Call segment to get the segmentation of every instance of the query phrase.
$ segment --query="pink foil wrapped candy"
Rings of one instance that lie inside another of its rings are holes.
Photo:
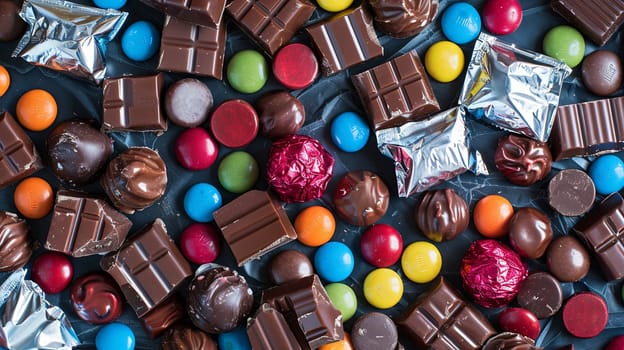
[[[490,308],[503,306],[509,304],[515,297],[523,280],[527,277],[528,272],[519,255],[506,245],[495,240],[477,240],[471,244],[461,263],[461,274],[465,291],[472,296],[475,302],[484,307]]]
[[[270,150],[267,169],[267,175],[268,181],[283,202],[304,202],[321,197],[324,192],[333,173],[334,158],[325,149],[318,140],[305,135],[288,135],[274,142]]]

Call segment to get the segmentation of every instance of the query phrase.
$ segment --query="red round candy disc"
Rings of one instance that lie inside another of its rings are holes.
[[[520,26],[522,19],[522,10],[521,6],[517,0],[488,0],[484,6],[482,12],[483,23],[487,30],[496,35],[505,35],[510,34],[516,30]]]
[[[540,332],[540,324],[538,319],[535,314],[528,310],[523,308],[512,307],[507,309],[500,314],[498,319],[500,328],[504,331],[517,333],[530,338],[536,340]]]
[[[273,74],[280,83],[288,88],[293,90],[302,89],[311,85],[318,75],[318,62],[312,50],[306,45],[299,43],[293,43],[283,47],[276,55],[273,61]]]
[[[606,304],[602,297],[597,294],[590,292],[582,292],[574,295],[567,301],[563,309],[563,323],[567,331],[574,336],[581,338],[591,338],[596,336],[604,330],[608,320],[608,309]]]
[[[259,128],[259,120],[255,109],[248,102],[238,99],[226,101],[220,104],[214,111],[211,117],[210,125],[212,133],[218,142],[227,147],[234,148],[242,147],[252,142],[257,135]]]
[[[207,131],[199,127],[186,129],[175,141],[175,154],[178,161],[181,165],[190,170],[202,170],[211,166],[217,160],[218,149],[217,145]]]
[[[185,257],[192,262],[198,264],[204,264],[213,262],[218,257],[220,250],[220,243],[219,234],[215,228],[209,224],[203,223],[194,223],[187,227],[182,233],[180,239],[180,248]]]
[[[38,284],[45,293],[52,294],[59,293],[68,287],[73,277],[73,267],[68,257],[63,254],[55,252],[45,252],[37,257],[33,262],[32,266],[31,275],[32,280]]]
[[[385,224],[375,224],[368,228],[363,234],[360,241],[360,247],[362,255],[367,262],[377,267],[388,267],[396,263],[401,256],[403,248],[403,243],[401,234],[392,226]]]
[[[607,346],[606,346],[605,350],[620,350],[624,349],[624,335],[620,335],[611,339]]]

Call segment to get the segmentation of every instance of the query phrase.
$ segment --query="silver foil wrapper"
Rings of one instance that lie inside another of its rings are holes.
[[[382,154],[394,160],[396,177],[399,197],[407,197],[417,192],[422,192],[435,185],[452,178],[468,170],[476,174],[488,175],[488,170],[479,152],[471,148],[470,143],[469,130],[466,125],[465,112],[460,106],[441,112],[425,120],[409,122],[397,127],[379,130],[376,133],[378,148]]]
[[[564,79],[571,73],[571,69],[564,63],[548,56],[527,50],[519,49],[492,36],[482,33],[476,43],[458,102],[465,107],[469,113],[478,119],[482,119],[499,128],[524,135],[534,139],[546,142],[550,134],[559,100]]]
[[[60,0],[26,0],[23,4],[20,14],[29,27],[12,54],[13,58],[19,56],[30,63],[66,73],[98,83],[105,78],[106,68],[104,57],[107,43],[114,39],[121,28],[128,14],[116,10],[95,8]]]
[[[25,270],[20,269],[10,275],[0,287],[0,305],[4,305],[0,328],[0,346],[10,349],[29,350],[50,350],[54,349],[61,350],[71,350],[73,346],[81,344],[69,321],[61,308],[51,305],[45,298],[45,294],[35,282],[28,280],[24,280]]]

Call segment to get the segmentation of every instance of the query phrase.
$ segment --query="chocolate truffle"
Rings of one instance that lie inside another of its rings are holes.
[[[163,337],[161,344],[162,350],[217,350],[217,344],[209,335],[198,329],[188,324],[182,323],[184,324],[179,324],[168,330]]]
[[[509,224],[509,240],[511,245],[518,254],[524,257],[532,259],[539,259],[545,252],[552,240],[553,232],[550,220],[546,214],[534,208],[526,207],[520,208],[516,211]]]
[[[119,318],[122,314],[124,301],[119,288],[114,280],[106,274],[101,272],[92,272],[77,279],[73,282],[70,292],[70,301],[73,308],[79,318],[92,324],[104,324],[112,322]]]
[[[623,72],[622,61],[616,53],[606,50],[597,50],[585,57],[582,64],[581,73],[582,80],[586,88],[593,93],[600,96],[607,96],[613,94],[621,87],[623,78]]]
[[[385,33],[398,38],[403,38],[415,35],[423,30],[436,16],[439,4],[439,0],[368,0],[374,15],[374,23],[376,28]]]
[[[268,268],[269,276],[273,284],[281,284],[297,280],[304,277],[312,275],[314,273],[312,264],[309,258],[301,252],[294,250],[286,250],[279,253],[272,258]]]
[[[20,218],[15,214],[3,211],[0,211],[0,272],[14,271],[24,266],[29,260],[32,254],[32,243],[28,233],[29,231],[26,221]]]
[[[544,348],[536,347],[535,342],[530,338],[516,333],[508,332],[504,332],[496,335],[491,338],[486,342],[482,348],[482,350],[541,350]]]
[[[387,186],[377,174],[366,170],[361,171],[353,171],[346,174],[337,184],[333,199],[337,213],[342,218],[350,224],[358,226],[368,226],[378,221],[386,212],[388,208],[390,195]]]
[[[590,268],[590,257],[584,246],[575,238],[571,236],[565,235],[553,240],[549,247],[546,255],[547,259],[547,265],[549,270],[559,281],[566,282],[576,282],[586,276]]]
[[[188,78],[177,81],[167,89],[164,104],[168,119],[178,125],[185,127],[195,127],[200,125],[208,119],[209,112],[213,105],[213,97],[211,91],[205,84],[198,80],[193,78]]]
[[[357,319],[353,325],[351,335],[351,341],[355,349],[396,349],[398,342],[398,333],[397,328],[393,321],[386,315],[378,312],[370,312],[364,314]]]
[[[468,227],[470,214],[468,206],[464,199],[451,189],[445,189],[426,191],[415,211],[415,220],[419,228],[424,235],[435,242],[440,242],[454,239]]]
[[[260,133],[268,138],[275,139],[291,134],[295,134],[304,125],[305,119],[305,110],[303,105],[298,99],[288,92],[283,91],[265,93],[256,103],[256,108],[259,115],[260,123]]]
[[[558,280],[550,274],[546,272],[537,272],[529,275],[522,284],[518,293],[516,300],[520,306],[532,312],[540,319],[546,318],[554,315],[561,308],[563,299],[563,292]]]
[[[63,181],[70,185],[80,185],[92,181],[104,167],[112,153],[112,141],[108,136],[101,132],[91,124],[85,121],[75,120],[71,120],[59,123],[50,133],[46,141],[48,161],[53,172]]]
[[[578,216],[584,214],[593,206],[595,198],[595,186],[590,176],[582,170],[574,169],[563,169],[550,180],[548,188],[548,197],[550,206],[563,216]]]
[[[188,307],[187,311],[193,324],[205,332],[216,334],[229,331],[238,326],[252,312],[253,300],[253,294],[244,277],[226,267],[213,264],[207,264],[204,271],[198,270],[188,289],[187,303]]]
[[[15,1],[11,0],[0,0],[0,42],[12,41],[18,39],[25,32],[26,24],[19,15],[19,8]]]
[[[167,184],[167,176],[165,163],[156,151],[145,147],[131,147],[120,154],[109,162],[107,169],[101,180],[102,186],[115,207],[126,214],[132,214],[137,210],[141,210],[154,204],[165,192]]]
[[[495,164],[497,168],[508,181],[516,185],[527,186],[531,185],[545,178],[550,173],[552,162],[552,156],[549,148],[546,143],[542,142],[518,135],[509,134],[499,139],[495,155]]]

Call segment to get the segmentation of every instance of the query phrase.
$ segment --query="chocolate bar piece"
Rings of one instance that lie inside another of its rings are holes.
[[[316,7],[312,3],[307,0],[232,0],[227,6],[226,10],[244,32],[250,36],[261,48],[271,55],[275,54],[279,48],[286,44],[307,21],[313,13]]]
[[[34,173],[43,167],[40,157],[32,141],[9,112],[0,113],[0,190]]]
[[[173,17],[167,17],[162,32],[159,59],[158,70],[193,74],[212,77],[221,80],[224,61],[224,56],[226,44],[226,25],[225,20],[214,27],[201,26],[179,20]]]
[[[362,73],[352,76],[352,81],[375,130],[399,126],[409,121],[415,121],[426,118],[429,114],[440,111],[440,107],[432,89],[426,73],[416,51],[413,50]]]
[[[618,191],[610,195],[597,205],[573,227],[573,231],[586,245],[593,254],[600,266],[603,273],[607,280],[615,280],[624,278],[624,271],[621,266],[624,266],[624,199]]]
[[[88,198],[85,194],[62,190],[58,192],[45,245],[46,249],[65,253],[74,257],[80,257],[111,252],[120,248],[132,226],[132,222],[123,214],[116,210],[103,199]]]
[[[552,0],[551,5],[552,9],[599,46],[603,46],[624,22],[624,1],[620,0]]]
[[[474,307],[465,301],[455,289],[448,283],[444,277],[440,277],[432,288],[423,294],[401,315],[395,321],[401,331],[412,338],[419,348],[446,350],[476,350],[481,348],[488,338],[496,334],[496,332],[487,319]]]
[[[216,27],[221,24],[226,2],[226,0],[141,0],[146,4],[155,8],[168,15],[193,24],[212,27]]]
[[[311,275],[304,278],[265,290],[262,296],[262,303],[266,303],[283,314],[300,344],[306,344],[313,349],[332,342],[343,339],[344,335],[342,315],[332,304],[323,285],[317,275]]]
[[[575,104],[558,107],[549,143],[555,161],[576,156],[588,156],[617,151],[624,149],[624,96]]]
[[[284,210],[276,199],[267,191],[250,190],[214,212],[213,216],[217,225],[221,230],[225,239],[231,250],[239,266],[241,266],[250,260],[255,259],[276,248],[297,238],[296,232]]]
[[[247,332],[252,349],[257,350],[289,349],[294,350],[301,350],[303,349],[290,329],[286,320],[283,315],[268,304],[262,304],[253,319],[249,319],[247,328]]]
[[[361,5],[352,9],[348,9],[333,16],[328,19],[307,27],[306,30],[321,58],[321,68],[324,76],[328,76],[366,61],[383,55],[383,48],[379,42],[372,24],[371,16]]]
[[[186,304],[176,296],[174,295],[153,309],[151,311],[141,318],[142,323],[150,338],[154,339],[160,335],[175,323],[187,317]]]
[[[116,252],[103,257],[100,261],[100,267],[114,278],[120,287],[127,301],[135,311],[138,317],[142,317],[170,296],[192,273],[190,265],[167,234],[164,222],[159,218],[152,223],[134,235]]]
[[[166,131],[167,125],[161,108],[160,97],[164,84],[164,75],[158,74],[149,76],[134,76],[106,79],[103,85],[103,120],[102,129],[107,132],[114,131],[153,131],[162,132]]]

